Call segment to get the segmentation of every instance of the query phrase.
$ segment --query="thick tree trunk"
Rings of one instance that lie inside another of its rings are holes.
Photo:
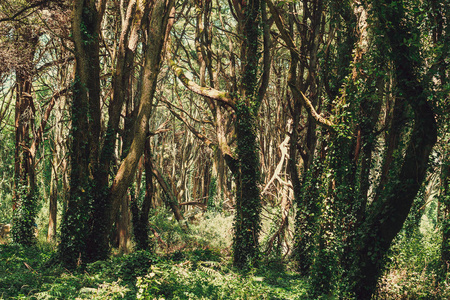
[[[443,281],[447,279],[447,274],[450,268],[450,163],[448,157],[449,154],[447,150],[444,156],[444,160],[441,173],[441,179],[442,193],[441,197],[440,202],[443,207],[442,228],[441,260],[442,266],[441,265],[440,279]]]
[[[262,100],[258,96],[257,86],[258,78],[258,50],[260,0],[252,0],[243,8],[244,20],[244,42],[242,47],[244,66],[240,96],[236,106],[236,122],[238,165],[239,169],[236,178],[237,191],[236,200],[236,211],[234,223],[233,257],[235,266],[243,268],[258,262],[259,249],[260,217],[261,205],[260,192],[258,187],[260,175],[257,145],[257,121],[259,107]]]
[[[436,123],[432,109],[427,99],[425,84],[419,80],[416,73],[420,67],[416,58],[419,54],[418,44],[406,45],[406,41],[411,40],[412,29],[406,25],[405,16],[402,6],[392,5],[392,0],[376,4],[375,11],[385,32],[390,44],[397,82],[397,90],[401,98],[405,100],[414,112],[414,124],[399,173],[396,178],[390,178],[390,182],[393,186],[389,193],[382,194],[377,202],[372,204],[371,213],[362,225],[354,247],[354,263],[350,282],[354,283],[353,290],[358,299],[369,299],[376,289],[377,281],[385,265],[385,256],[393,240],[402,227],[407,217],[415,197],[421,186],[426,174],[429,156],[437,138]]]
[[[15,157],[13,203],[13,216],[12,237],[15,242],[25,245],[32,245],[35,241],[35,220],[37,212],[37,205],[35,196],[36,188],[35,160],[36,148],[42,139],[43,131],[50,112],[54,105],[54,101],[50,103],[46,114],[42,120],[40,128],[36,130],[35,125],[35,112],[34,101],[32,95],[32,86],[34,66],[34,57],[39,40],[39,36],[30,28],[26,27],[18,29],[19,35],[25,41],[26,49],[22,49],[24,57],[25,65],[17,67],[16,71],[17,85],[17,94],[15,110]]]
[[[127,254],[129,252],[130,230],[131,226],[130,209],[130,204],[135,196],[133,192],[133,194],[128,192],[124,197],[121,202],[115,218],[115,228],[113,228],[114,232],[110,235],[110,244],[114,247],[118,248],[119,253],[123,254]]]
[[[96,1],[73,1],[72,34],[75,46],[75,77],[73,87],[73,96],[71,108],[72,119],[70,161],[71,166],[70,181],[70,188],[67,211],[63,215],[61,230],[61,239],[58,252],[61,261],[69,268],[73,268],[81,263],[91,259],[86,253],[87,236],[91,227],[89,219],[94,188],[92,180],[98,165],[99,142],[101,125],[100,120],[100,65],[99,50],[100,26],[106,1],[102,0],[97,5]],[[95,189],[102,189],[102,187],[95,187]]]
[[[36,210],[35,195],[35,179],[34,158],[30,152],[32,127],[34,122],[34,115],[35,111],[32,96],[31,70],[25,70],[21,71],[17,71],[17,93],[15,123],[15,174],[14,187],[13,218],[12,237],[15,242],[26,245],[31,245],[34,241],[34,227]]]
[[[138,32],[140,25],[143,11],[137,8],[136,0],[131,0],[128,4],[122,22],[120,37],[118,43],[119,47],[117,55],[117,61],[113,78],[113,95],[108,109],[109,117],[104,140],[99,159],[99,167],[96,172],[95,177],[96,184],[99,188],[99,190],[108,188],[109,180],[109,172],[114,153],[116,146],[116,139],[119,126],[120,117],[124,104],[133,102],[130,87],[130,79],[133,69],[133,62],[138,42]],[[105,195],[101,193],[96,198],[101,198]]]

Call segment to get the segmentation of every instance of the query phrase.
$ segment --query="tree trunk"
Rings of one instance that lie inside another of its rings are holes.
[[[378,279],[385,265],[385,256],[393,240],[402,227],[407,217],[416,195],[420,188],[425,177],[430,153],[436,141],[437,135],[436,123],[432,109],[427,100],[426,84],[418,79],[419,62],[415,58],[419,56],[419,50],[418,43],[407,46],[406,41],[414,40],[411,36],[414,30],[406,25],[405,16],[402,6],[392,5],[392,1],[385,1],[374,4],[374,10],[387,37],[392,51],[392,60],[394,65],[397,82],[398,95],[407,102],[414,112],[414,124],[398,176],[390,179],[393,186],[390,192],[382,195],[377,202],[372,204],[371,212],[361,227],[354,246],[354,261],[352,275],[349,281],[354,283],[353,290],[358,299],[369,299],[375,291]]]
[[[117,226],[118,230],[119,248],[119,253],[123,253],[128,254],[128,243],[130,239],[130,235],[129,230],[131,224],[130,221],[130,213],[129,209],[132,196],[125,195],[120,206],[120,210],[118,214],[119,218]]]
[[[35,188],[35,179],[34,158],[29,150],[31,146],[31,133],[33,129],[34,117],[34,107],[32,95],[32,79],[31,70],[24,70],[22,71],[17,71],[17,93],[15,123],[15,136],[16,140],[15,147],[15,173],[14,188],[13,215],[12,237],[15,242],[26,245],[30,245],[34,243],[34,229],[36,211]]]
[[[157,0],[152,4],[152,8],[148,7],[147,10],[151,11],[148,22],[144,26],[148,35],[145,47],[145,57],[138,112],[134,123],[133,138],[128,154],[122,162],[116,174],[110,190],[99,196],[96,202],[93,219],[92,230],[88,239],[88,252],[90,257],[95,260],[100,259],[104,259],[109,254],[110,244],[109,246],[110,236],[114,222],[114,216],[119,208],[121,202],[134,178],[138,163],[143,153],[148,131],[150,115],[152,110],[153,98],[156,88],[157,78],[159,73],[161,60],[170,17],[173,16],[172,8],[174,4],[173,0],[166,1],[162,0]]]
[[[145,195],[142,204],[140,208],[135,198],[131,204],[133,231],[134,237],[136,244],[136,248],[140,250],[149,250],[149,212],[151,208],[152,204],[153,192],[154,187],[153,184],[153,175],[151,159],[151,149],[149,140],[147,139],[145,146],[144,153],[145,182],[145,188],[146,186]]]
[[[73,96],[71,108],[72,119],[70,161],[70,188],[67,211],[63,215],[61,230],[61,240],[58,251],[59,257],[66,267],[73,268],[82,263],[91,259],[86,253],[87,236],[92,226],[89,219],[94,189],[92,180],[98,165],[99,142],[101,125],[100,120],[100,63],[99,52],[100,26],[106,1],[102,0],[97,5],[96,1],[73,1],[72,34],[75,46],[75,77],[73,85]],[[96,186],[94,190],[102,190],[103,187]]]
[[[441,257],[442,269],[439,275],[440,275],[442,281],[447,280],[447,274],[450,268],[450,163],[448,157],[449,154],[447,150],[443,157],[443,164],[441,174],[441,178],[442,194],[439,202],[443,205],[442,228],[442,236],[441,253]]]
[[[25,245],[32,245],[35,241],[35,221],[37,210],[36,196],[35,151],[37,145],[40,141],[36,132],[35,123],[35,112],[34,101],[32,95],[32,88],[33,72],[35,68],[33,60],[39,40],[39,36],[30,28],[26,27],[22,28],[18,27],[18,36],[25,41],[23,53],[24,57],[25,65],[17,67],[16,74],[17,96],[15,110],[15,154],[13,204],[13,220],[12,233],[13,241]],[[38,132],[42,133],[43,129],[39,128]],[[46,122],[43,120],[44,127]]]
[[[236,122],[238,165],[238,172],[236,178],[237,193],[236,198],[236,212],[234,222],[233,258],[235,267],[244,268],[257,263],[259,254],[259,236],[261,227],[260,220],[261,205],[260,192],[258,187],[260,175],[257,145],[257,123],[258,111],[262,100],[258,96],[257,90],[258,76],[258,51],[260,0],[250,0],[243,9],[244,20],[244,39],[242,48],[244,68],[240,94],[236,107]]]
[[[57,211],[58,189],[57,170],[57,154],[55,150],[53,153],[53,160],[52,164],[50,188],[49,207],[49,220],[48,227],[47,242],[53,242],[55,238],[56,234],[57,222]]]
[[[55,113],[55,118],[56,118],[53,130],[53,144],[52,155],[53,155],[51,167],[51,182],[49,202],[49,218],[47,240],[49,242],[54,242],[56,237],[57,229],[57,215],[58,199],[65,199],[66,172],[64,166],[66,162],[64,155],[65,149],[63,142],[63,126],[61,122],[63,115],[63,110],[66,104],[66,97],[62,96]],[[59,192],[58,188],[62,188],[63,192]],[[59,95],[63,95],[60,92]]]

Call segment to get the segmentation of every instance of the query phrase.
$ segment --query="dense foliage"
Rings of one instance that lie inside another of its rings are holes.
[[[438,299],[448,297],[450,254],[450,165],[449,156],[450,76],[450,2],[430,0],[296,1],[153,0],[5,0],[0,3],[0,238],[1,269],[0,296],[7,298],[113,298],[226,299],[415,298]]]

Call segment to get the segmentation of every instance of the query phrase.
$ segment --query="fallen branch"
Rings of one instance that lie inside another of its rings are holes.
[[[150,229],[153,233],[154,235],[157,239],[159,243],[166,247],[168,247],[167,243],[163,240],[162,239],[160,235],[158,233],[154,228],[150,227]]]
[[[200,207],[202,210],[206,211],[207,207],[207,205],[201,202],[192,201],[190,202],[184,202],[179,204],[179,206],[185,206],[189,205],[196,206]]]

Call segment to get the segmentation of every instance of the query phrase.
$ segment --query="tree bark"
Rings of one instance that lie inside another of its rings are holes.
[[[16,104],[15,125],[15,172],[14,189],[12,238],[15,242],[26,245],[30,245],[34,243],[34,233],[33,228],[35,221],[36,208],[35,197],[36,184],[35,179],[34,158],[29,150],[31,146],[31,133],[33,129],[34,117],[35,110],[32,95],[32,77],[29,71],[24,70],[22,71],[17,71],[17,87],[18,87]]]
[[[174,5],[174,0],[157,0],[147,9],[149,13],[148,20],[143,21],[144,28],[148,36],[145,46],[145,56],[139,105],[135,121],[132,135],[133,137],[131,145],[127,155],[122,162],[114,178],[113,184],[108,192],[101,197],[94,213],[92,229],[91,233],[88,239],[90,246],[88,250],[89,254],[94,260],[106,258],[109,253],[110,246],[109,241],[115,215],[119,207],[121,201],[126,194],[129,186],[134,178],[138,163],[144,151],[145,139],[147,138],[150,116],[152,110],[153,98],[156,88],[157,78],[159,73],[161,60],[165,43],[169,20],[173,20],[173,14],[172,9]]]
[[[30,28],[17,28],[18,35],[26,41],[22,46],[26,48],[23,52],[25,65],[17,67],[16,74],[17,96],[15,110],[15,155],[14,178],[13,201],[13,220],[12,233],[13,241],[25,245],[32,245],[35,241],[34,228],[37,206],[35,195],[36,190],[35,157],[35,151],[30,150],[37,144],[33,140],[35,129],[34,125],[35,117],[35,112],[34,101],[32,95],[32,85],[34,65],[33,60],[38,42],[39,36],[32,32]]]
[[[150,229],[149,224],[149,213],[152,206],[152,202],[154,190],[153,179],[153,174],[151,158],[151,151],[150,142],[148,138],[145,143],[144,154],[145,182],[145,188],[146,186],[145,195],[142,204],[140,208],[135,198],[133,202],[132,201],[131,207],[133,222],[133,231],[134,237],[136,244],[137,249],[142,250],[148,250],[150,246],[149,243],[149,233]]]
[[[53,153],[53,157],[51,175],[49,205],[49,218],[47,238],[47,242],[53,242],[55,238],[56,234],[57,224],[57,211],[58,189],[58,184],[57,176],[58,176],[56,171],[58,162],[57,157],[56,148]]]

